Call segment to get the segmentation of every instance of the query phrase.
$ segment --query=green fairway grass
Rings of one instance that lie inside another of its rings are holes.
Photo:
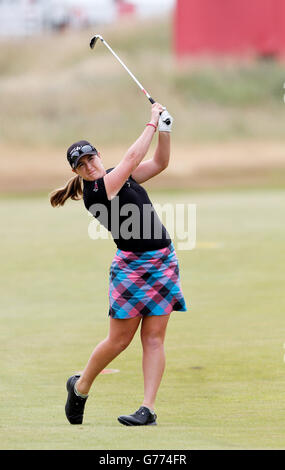
[[[116,247],[111,240],[91,240],[88,236],[88,226],[91,220],[81,202],[71,202],[61,209],[52,209],[47,197],[4,197],[0,199],[1,231],[1,344],[0,415],[1,449],[276,449],[285,448],[284,395],[285,354],[284,311],[285,252],[284,247],[284,190],[257,190],[151,193],[154,202],[197,204],[197,248],[191,251],[177,251],[180,264],[182,286],[188,306],[188,312],[173,312],[166,337],[167,366],[157,399],[158,427],[127,428],[118,423],[117,416],[135,411],[142,402],[143,384],[141,368],[141,348],[138,332],[129,348],[108,366],[121,371],[112,375],[100,375],[94,384],[87,403],[84,424],[72,427],[66,420],[64,410],[66,395],[65,384],[68,376],[83,368],[94,346],[106,336],[108,329],[108,271]]]

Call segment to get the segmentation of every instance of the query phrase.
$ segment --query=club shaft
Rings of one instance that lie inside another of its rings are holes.
[[[110,51],[114,56],[120,63],[125,69],[139,87],[143,92],[152,104],[156,102],[151,98],[150,94],[146,91],[142,85],[138,80],[133,74],[119,57],[113,50],[106,41],[102,38],[100,38],[100,39]]]

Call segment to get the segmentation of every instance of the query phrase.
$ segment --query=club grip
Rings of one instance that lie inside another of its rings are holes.
[[[152,97],[149,97],[149,102],[150,100],[151,104],[154,104],[155,102]],[[168,119],[164,122],[168,125],[169,125],[171,121],[169,120],[171,119]]]

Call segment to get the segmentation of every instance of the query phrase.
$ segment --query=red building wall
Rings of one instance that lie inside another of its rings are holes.
[[[208,54],[225,55],[234,54],[238,55],[251,54],[266,55],[271,54],[279,56],[285,55],[285,0],[177,0],[174,23],[175,49],[178,56]]]

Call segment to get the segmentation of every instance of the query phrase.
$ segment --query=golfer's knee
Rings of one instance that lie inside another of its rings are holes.
[[[143,335],[141,339],[142,341],[143,348],[146,348],[150,350],[155,350],[160,348],[163,347],[163,339],[159,333],[150,333],[152,334]]]
[[[113,338],[109,338],[110,343],[114,349],[115,348],[118,352],[121,352],[127,348],[131,342],[132,338],[126,337],[111,337]]]
[[[131,341],[129,340],[122,340],[117,344],[119,345],[117,345],[120,352],[125,350],[129,345]]]

